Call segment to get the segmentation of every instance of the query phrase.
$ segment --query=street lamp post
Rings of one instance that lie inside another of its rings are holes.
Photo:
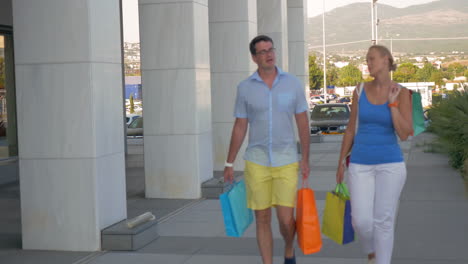
[[[326,73],[326,53],[325,30],[325,0],[323,0],[323,12],[322,17],[323,35],[322,41],[323,43],[323,75],[324,91],[323,91],[325,103],[326,101],[327,94]]]
[[[378,12],[377,3],[376,5],[377,0],[374,1],[375,5],[375,44],[378,44],[378,29],[379,21],[378,14],[377,10]]]
[[[391,36],[390,43],[390,51],[393,57],[393,36]],[[393,71],[390,71],[391,75],[391,80],[393,80]]]
[[[377,0],[371,0],[371,20],[372,38],[372,45],[378,44],[377,43],[377,28],[378,22],[376,8],[376,4]]]

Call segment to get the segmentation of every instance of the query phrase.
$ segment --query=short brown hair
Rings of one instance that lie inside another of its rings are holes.
[[[257,43],[263,41],[268,42],[272,42],[270,43],[274,44],[272,39],[268,36],[264,35],[260,35],[251,40],[251,41],[249,45],[250,52],[252,55],[256,55],[256,47],[255,47]]]
[[[389,59],[389,70],[391,71],[395,71],[397,67],[398,66],[394,63],[394,59],[389,49],[386,47],[382,45],[373,45],[367,50],[369,51],[372,49],[377,49],[375,50],[379,51],[382,56],[387,56]]]

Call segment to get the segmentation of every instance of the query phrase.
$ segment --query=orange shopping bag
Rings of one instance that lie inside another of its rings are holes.
[[[322,244],[320,226],[319,220],[317,212],[315,200],[314,193],[312,189],[308,188],[308,183],[307,178],[302,178],[302,188],[298,191],[297,198],[296,219],[296,223],[297,237],[299,246],[304,254],[311,254],[319,252],[321,250]]]

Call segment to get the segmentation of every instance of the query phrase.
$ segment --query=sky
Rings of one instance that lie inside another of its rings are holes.
[[[138,0],[122,0],[123,7],[124,33],[124,41],[129,42],[139,42],[138,12]],[[358,2],[368,2],[370,6],[370,0],[308,0],[308,16],[312,17],[323,13],[323,2],[325,2],[325,10],[329,11],[335,8]],[[378,0],[377,4],[381,3],[401,8],[406,7],[412,5],[422,4],[439,0]]]

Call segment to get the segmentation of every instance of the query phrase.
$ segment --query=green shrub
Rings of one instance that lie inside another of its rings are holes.
[[[432,96],[432,104],[435,105],[436,105],[442,101],[442,95],[437,93],[433,93]]]
[[[445,100],[441,100],[437,105],[436,103],[430,111],[431,124],[429,130],[438,135],[438,140],[440,144],[447,152],[449,156],[451,165],[455,168],[463,171],[464,163],[468,156],[468,91],[458,92],[460,91],[455,91]]]

